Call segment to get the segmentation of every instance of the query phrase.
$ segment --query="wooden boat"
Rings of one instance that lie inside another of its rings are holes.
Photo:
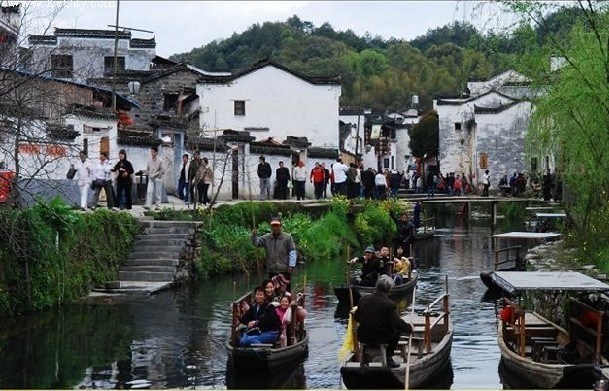
[[[443,373],[450,364],[450,355],[453,337],[453,328],[449,308],[449,293],[444,293],[430,304],[421,312],[417,314],[412,311],[403,316],[404,320],[414,325],[414,333],[412,337],[402,337],[394,356],[394,362],[401,364],[395,368],[388,367],[384,361],[385,356],[379,348],[366,347],[366,352],[362,352],[363,346],[357,342],[355,327],[350,327],[355,349],[348,354],[340,369],[342,380],[348,389],[405,389],[406,379],[408,379],[408,389],[414,389],[436,383],[438,374]],[[350,322],[354,322],[351,317]]]
[[[602,354],[602,343],[604,336],[602,332],[603,313],[573,297],[578,293],[585,294],[609,290],[609,285],[578,272],[509,272],[499,271],[493,274],[494,282],[504,290],[519,298],[523,293],[556,291],[568,293],[567,326],[563,327],[534,312],[524,310],[516,303],[505,300],[508,306],[502,311],[498,324],[498,344],[501,352],[502,362],[506,369],[534,387],[543,389],[556,388],[570,388],[591,389],[594,382],[602,378],[601,366],[607,366],[609,362]]]
[[[232,303],[232,321],[231,333],[226,344],[227,351],[231,365],[236,373],[249,372],[278,372],[285,371],[288,366],[299,363],[308,353],[308,336],[304,326],[304,321],[299,321],[297,314],[297,305],[304,307],[304,296],[299,294],[300,299],[292,301],[292,318],[287,330],[287,346],[283,347],[279,342],[272,344],[262,344],[245,347],[238,346],[238,338],[237,327],[239,323],[239,319],[243,312],[242,303],[251,303],[251,293],[245,295],[236,301]]]
[[[484,271],[479,274],[482,281],[488,289],[495,290],[499,289],[493,281],[492,277],[495,271],[522,271],[526,270],[526,260],[520,254],[521,245],[499,248],[499,239],[525,239],[542,241],[554,240],[560,238],[560,233],[545,233],[523,232],[511,232],[501,234],[493,235],[494,270],[488,271]],[[505,255],[504,259],[501,258]]]
[[[352,284],[350,287],[346,286],[335,287],[334,292],[340,303],[350,303],[353,299],[353,305],[357,304],[362,295],[371,294],[375,288],[370,286],[361,286]],[[400,298],[412,293],[417,283],[419,274],[418,270],[412,270],[410,274],[410,278],[406,280],[401,284],[393,286],[388,296],[393,299]]]

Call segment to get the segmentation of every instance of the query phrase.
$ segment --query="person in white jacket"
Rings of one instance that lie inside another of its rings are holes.
[[[99,201],[101,190],[104,189],[106,197],[107,209],[114,209],[113,187],[112,186],[111,172],[112,166],[111,166],[106,152],[101,152],[99,161],[94,166],[92,175],[94,191],[94,200],[93,207],[96,207]]]
[[[77,171],[76,176],[77,181],[80,192],[80,207],[83,211],[87,210],[87,204],[89,191],[89,187],[91,183],[92,163],[88,160],[86,151],[82,150],[79,154],[79,158],[74,165],[74,167]]]

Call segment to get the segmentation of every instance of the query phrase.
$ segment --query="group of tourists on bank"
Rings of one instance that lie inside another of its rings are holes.
[[[107,152],[101,152],[97,162],[93,162],[88,159],[86,150],[80,151],[78,159],[72,164],[68,173],[68,179],[77,179],[80,194],[80,210],[95,209],[99,203],[102,190],[105,192],[106,204],[109,209],[132,209],[132,198],[134,169],[132,163],[128,160],[126,151],[122,148],[119,152],[119,159],[114,166],[110,163]],[[213,171],[207,158],[201,156],[201,152],[196,150],[191,161],[188,154],[183,154],[178,183],[178,197],[187,204],[195,200],[204,205],[210,202],[208,194],[210,186],[214,179]],[[147,182],[145,208],[149,209],[154,205],[158,211],[163,198],[163,178],[165,174],[165,166],[162,159],[158,155],[158,148],[153,146],[150,150],[150,157],[147,163],[146,171],[136,175],[147,175]],[[93,201],[89,204],[89,191],[93,191]]]

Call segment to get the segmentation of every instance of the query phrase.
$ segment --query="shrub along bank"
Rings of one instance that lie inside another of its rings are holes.
[[[91,286],[117,278],[119,265],[127,257],[138,230],[136,221],[130,214],[113,212],[105,209],[89,213],[78,213],[57,198],[48,202],[40,202],[28,209],[0,208],[0,293],[0,315],[9,315],[47,308],[80,299],[90,291]]]
[[[235,272],[245,272],[264,262],[265,256],[263,248],[254,248],[251,242],[251,228],[256,225],[259,235],[270,232],[269,220],[271,216],[281,215],[284,232],[290,233],[295,240],[299,256],[308,261],[336,258],[349,247],[359,249],[369,245],[378,245],[382,243],[390,243],[396,232],[396,227],[389,213],[397,214],[406,209],[411,211],[411,205],[392,200],[380,202],[370,201],[354,204],[343,198],[338,197],[330,201],[324,211],[317,211],[312,215],[309,211],[282,203],[249,203],[245,202],[234,205],[223,205],[209,211],[201,236],[201,253],[195,264],[196,275],[203,279],[214,275]]]
[[[40,202],[28,209],[0,208],[0,316],[4,316],[44,309],[75,301],[88,294],[92,286],[117,278],[120,264],[128,255],[138,231],[137,221],[130,214],[100,209],[92,213],[78,213],[58,199],[47,202]],[[310,208],[288,203],[244,202],[233,205],[222,205],[210,210],[199,210],[195,213],[165,209],[153,214],[158,219],[181,220],[199,220],[204,222],[201,234],[201,252],[194,265],[197,278],[208,278],[214,275],[251,270],[264,263],[264,250],[251,244],[251,229],[256,225],[259,235],[270,232],[269,217],[281,215],[284,231],[293,235],[300,257],[308,261],[335,259],[350,247],[358,250],[368,245],[390,244],[395,234],[396,229],[390,214],[412,209],[410,205],[392,200],[383,202],[369,201],[354,203],[338,197],[318,208]]]

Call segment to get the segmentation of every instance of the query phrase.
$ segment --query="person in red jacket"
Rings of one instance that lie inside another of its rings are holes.
[[[326,184],[325,172],[323,168],[320,166],[319,162],[315,162],[315,166],[311,172],[310,177],[310,181],[314,184],[314,188],[315,198],[318,200],[323,197],[323,191]]]

